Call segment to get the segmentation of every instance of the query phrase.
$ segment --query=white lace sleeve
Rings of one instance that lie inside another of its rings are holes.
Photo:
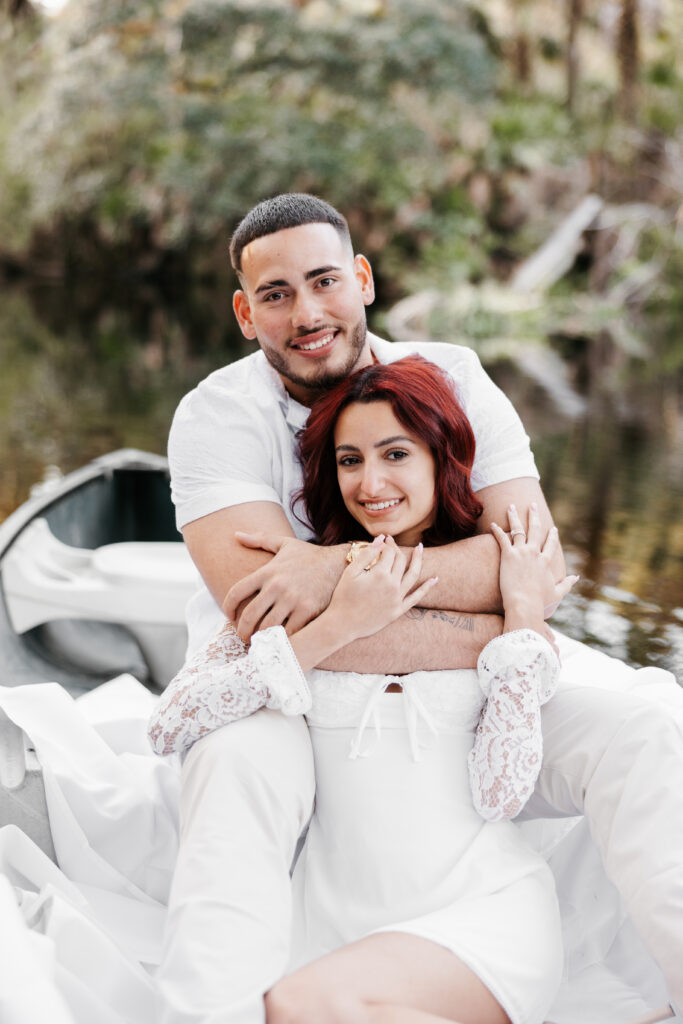
[[[155,753],[164,755],[185,750],[203,736],[226,724],[248,716],[264,706],[291,715],[303,713],[311,706],[309,687],[282,626],[271,627],[254,635],[248,650],[230,622],[226,622],[219,633],[193,656],[172,681],[161,696],[148,725],[148,736]]]
[[[530,797],[541,767],[543,753],[540,708],[555,692],[559,675],[559,661],[549,643],[539,634],[529,629],[522,629],[496,637],[482,650],[478,663],[479,682],[487,700],[484,707],[468,762],[470,781],[475,808],[485,819],[492,821],[515,817]]]

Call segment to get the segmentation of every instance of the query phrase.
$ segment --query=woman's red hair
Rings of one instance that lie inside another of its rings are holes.
[[[437,366],[417,355],[386,364],[378,364],[356,371],[313,404],[306,427],[299,440],[298,452],[303,471],[303,487],[293,498],[292,508],[303,500],[308,523],[322,544],[335,544],[358,538],[364,531],[344,506],[338,484],[334,439],[335,425],[342,410],[353,403],[388,402],[401,425],[429,446],[435,461],[436,516],[434,524],[424,532],[423,541],[426,545],[440,545],[472,535],[483,507],[471,489],[470,478],[475,452],[475,438],[469,422],[457,400],[451,378]]]

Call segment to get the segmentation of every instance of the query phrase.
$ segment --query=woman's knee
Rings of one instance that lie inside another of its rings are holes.
[[[310,976],[299,978],[296,974],[283,978],[265,995],[266,1020],[267,1024],[353,1024],[370,1024],[369,1008],[346,993],[340,992],[338,986],[330,987],[316,983]]]

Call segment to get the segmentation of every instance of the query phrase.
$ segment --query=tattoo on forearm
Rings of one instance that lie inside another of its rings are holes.
[[[406,617],[416,620],[422,620],[429,617],[448,623],[454,628],[474,632],[474,620],[473,616],[460,614],[453,614],[437,609],[430,609],[419,607],[414,607],[406,613]]]

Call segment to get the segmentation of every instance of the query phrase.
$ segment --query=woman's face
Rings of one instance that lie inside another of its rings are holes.
[[[435,517],[435,461],[427,444],[406,429],[397,419],[389,402],[379,401],[368,403],[353,403],[342,411],[335,426],[334,439],[338,481],[343,501],[350,513],[372,537],[381,533],[393,536],[398,543],[411,546],[419,542],[424,531],[433,524]]]

